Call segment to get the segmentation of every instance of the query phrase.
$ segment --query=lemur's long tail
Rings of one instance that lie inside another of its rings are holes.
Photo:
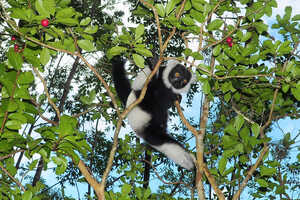
[[[125,69],[124,68],[125,62],[119,56],[115,56],[111,61],[112,61],[112,76],[115,87],[117,94],[124,106],[126,105],[126,102],[129,95],[131,91],[131,88],[130,83],[126,75]]]
[[[193,170],[195,168],[194,161],[194,156],[186,150],[185,150],[181,144],[176,141],[173,137],[163,131],[165,130],[160,127],[152,126],[150,125],[143,130],[143,132],[137,132],[138,136],[142,138],[150,145],[155,149],[166,155],[168,158],[172,160],[179,165],[189,170]]]

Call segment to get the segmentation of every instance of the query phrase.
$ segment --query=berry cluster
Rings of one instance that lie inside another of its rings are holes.
[[[226,42],[230,48],[231,47],[233,46],[233,39],[230,37],[229,36],[226,40]]]
[[[19,48],[21,47],[17,44],[17,37],[14,35],[11,36],[11,41],[14,41],[15,42],[14,47],[14,51],[20,53],[24,50],[24,46],[23,48]],[[41,22],[40,22],[43,27],[48,27],[49,23],[49,20],[47,19],[42,19]]]
[[[19,53],[23,51],[23,48],[20,48],[18,44],[17,43],[17,37],[14,35],[11,36],[11,41],[14,41],[15,42],[14,47],[14,51]]]

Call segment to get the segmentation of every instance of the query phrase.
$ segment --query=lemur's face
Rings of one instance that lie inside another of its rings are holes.
[[[191,72],[186,69],[183,65],[179,64],[177,64],[170,72],[168,78],[170,82],[174,88],[179,89],[184,88],[190,81],[192,77]]]

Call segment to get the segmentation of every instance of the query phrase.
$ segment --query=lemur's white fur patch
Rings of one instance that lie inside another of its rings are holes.
[[[154,146],[155,145],[151,145],[152,147],[166,155],[166,156],[172,160],[177,164],[189,170],[192,170],[194,167],[193,155],[185,150],[185,149],[178,144],[174,143],[163,143],[165,144]]]
[[[163,72],[162,78],[164,83],[167,88],[171,88],[173,92],[177,94],[189,92],[187,91],[189,90],[191,85],[194,81],[194,76],[192,72],[191,76],[192,74],[191,78],[186,86],[182,88],[178,89],[174,88],[170,82],[168,78],[169,74],[174,67],[178,64],[181,64],[176,60],[169,60],[167,63],[166,68]]]
[[[151,119],[151,115],[143,110],[138,106],[136,106],[128,113],[127,118],[128,116],[128,121],[133,130],[136,132],[143,129],[148,124]],[[135,101],[136,99],[135,93],[132,91],[129,95],[127,100],[126,107],[127,107]]]
[[[147,78],[151,73],[151,69],[149,67],[145,67],[143,70],[138,73],[136,78],[133,82],[132,85],[132,89],[136,91],[139,90],[140,90],[144,87],[144,83],[145,83]]]

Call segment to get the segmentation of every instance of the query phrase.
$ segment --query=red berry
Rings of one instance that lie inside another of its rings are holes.
[[[41,24],[43,27],[47,27],[49,24],[49,20],[47,19],[43,19],[42,21],[41,19]]]
[[[233,43],[231,42],[227,44],[229,45],[227,46],[232,47],[233,45]]]
[[[226,42],[229,43],[227,44],[232,43],[233,39],[230,37],[229,36],[226,40]]]
[[[14,51],[17,52],[19,51],[19,47],[18,44],[15,44],[14,47]]]
[[[16,40],[16,36],[13,35],[11,38],[12,41],[15,41]]]

